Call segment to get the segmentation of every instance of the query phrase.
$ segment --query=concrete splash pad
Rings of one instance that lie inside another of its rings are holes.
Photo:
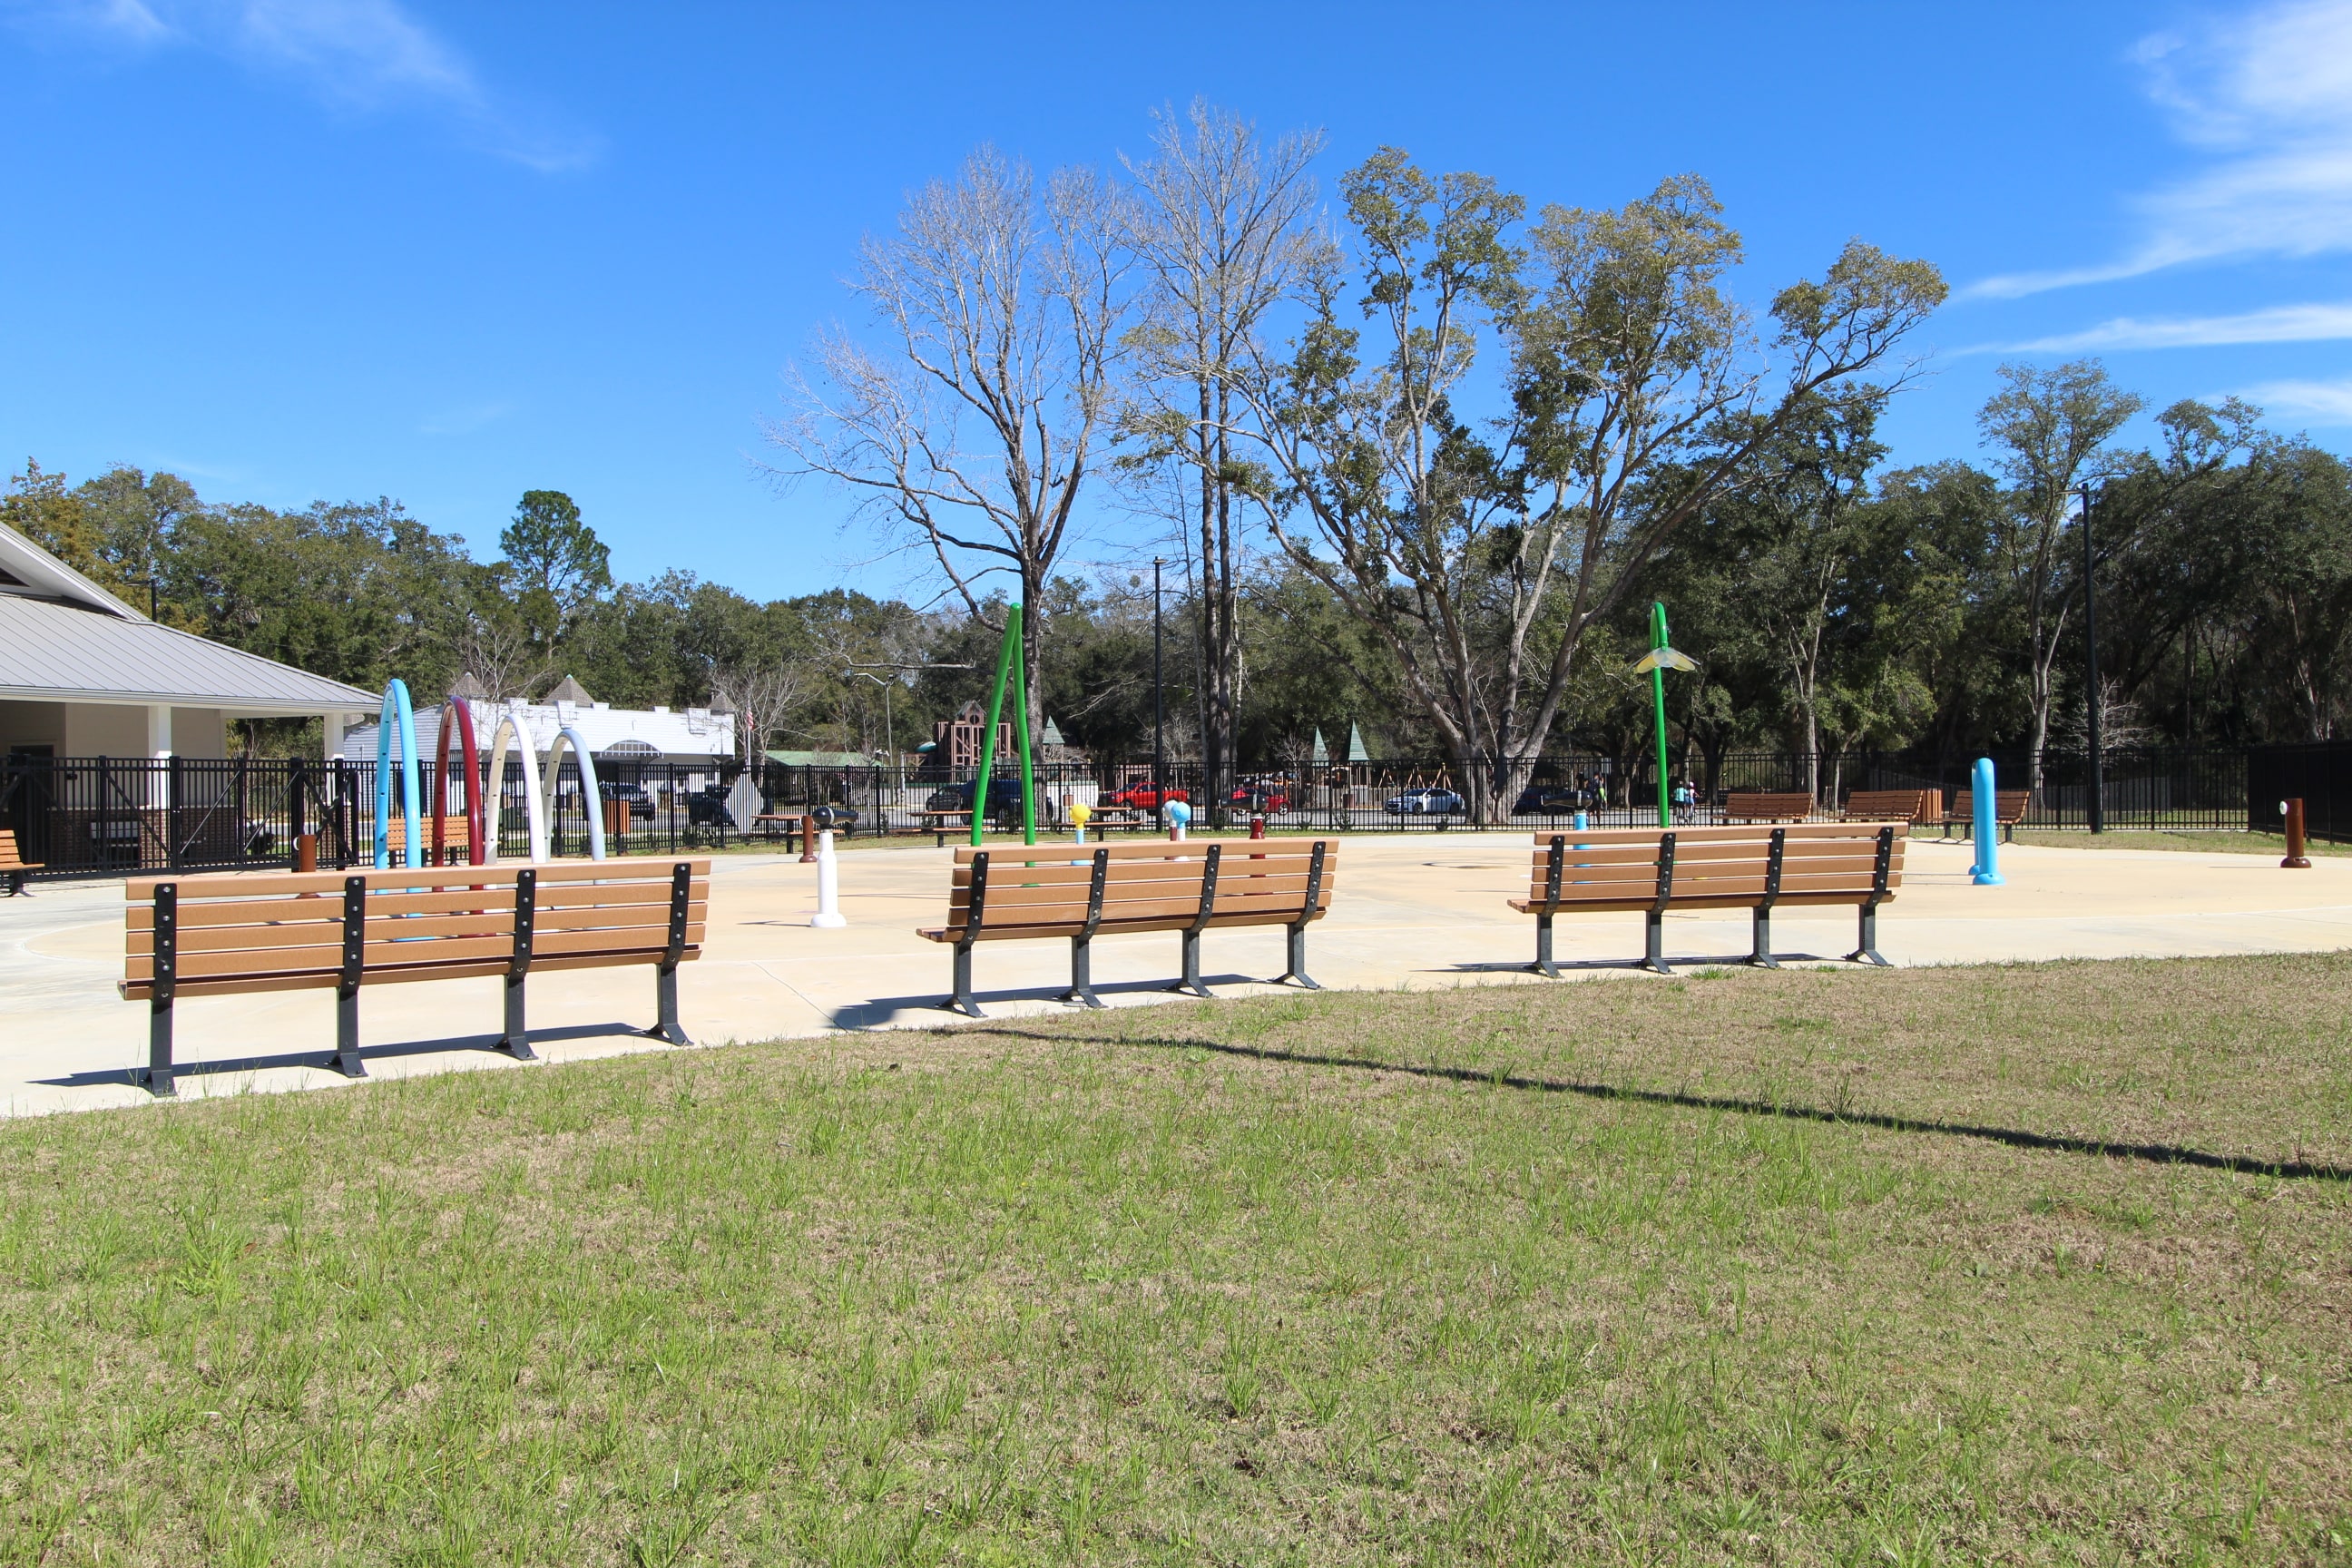
[[[1913,840],[1902,895],[1882,912],[1881,950],[1898,965],[2323,951],[2352,947],[2352,858],[2320,858],[2310,870],[2284,871],[2271,856],[2010,847],[2002,851],[2006,887],[1969,887],[1967,847],[1929,837]],[[683,970],[683,1023],[700,1046],[952,1022],[935,1006],[948,982],[949,951],[913,935],[941,918],[951,851],[925,847],[859,849],[840,861],[845,930],[814,931],[815,868],[785,857],[723,856],[715,862],[709,934],[703,959]],[[1332,913],[1309,934],[1309,970],[1327,988],[1390,989],[1532,983],[1533,921],[1503,905],[1525,887],[1528,834],[1344,835]],[[149,1102],[127,1074],[145,1055],[146,1007],[115,997],[123,949],[121,882],[37,886],[33,897],[0,900],[0,1110],[11,1115]],[[320,1066],[333,1040],[331,992],[185,998],[178,1020],[183,1096],[342,1086],[349,1081]],[[378,987],[362,992],[362,1038],[376,1077],[471,1068],[534,1070],[492,1053],[500,984],[495,978]],[[653,1020],[650,970],[551,973],[530,988],[534,1045],[550,1062],[667,1047],[628,1032]],[[975,959],[979,1000],[992,1017],[1062,1013],[1053,996],[1068,983],[1066,942],[982,943]],[[1176,936],[1099,938],[1094,953],[1097,990],[1114,1007],[1171,1000]],[[1642,948],[1639,915],[1562,917],[1557,944],[1565,974],[1652,983],[1628,966]],[[1202,971],[1222,995],[1270,994],[1283,959],[1280,928],[1208,932]],[[1680,965],[1735,962],[1748,951],[1748,918],[1738,911],[1668,916],[1667,955]],[[1832,962],[1853,946],[1853,911],[1795,910],[1775,915],[1775,947],[1784,963]]]

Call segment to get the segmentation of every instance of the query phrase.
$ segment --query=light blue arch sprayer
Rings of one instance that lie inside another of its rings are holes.
[[[1976,857],[1972,868],[1972,884],[1979,886],[2001,886],[2005,880],[1998,868],[1998,840],[1996,780],[1994,764],[1990,758],[1979,758],[1974,765],[1972,785],[1973,832],[1976,842]]]
[[[423,846],[419,811],[420,792],[414,715],[409,693],[402,679],[392,678],[384,689],[379,723],[373,864],[378,868],[389,868],[390,753],[396,721],[402,768],[405,832],[403,862],[407,868],[422,867]]]
[[[588,820],[591,859],[600,861],[607,858],[603,822],[603,802],[589,748],[575,726],[564,726],[548,750],[541,774],[541,787],[544,793],[543,817],[551,831],[556,819],[555,796],[561,753],[567,743],[577,760],[583,794],[583,809]]]

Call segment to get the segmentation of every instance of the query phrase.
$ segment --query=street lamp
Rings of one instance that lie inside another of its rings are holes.
[[[1167,788],[1164,757],[1164,700],[1161,617],[1161,558],[1154,558],[1154,668],[1153,684],[1155,703],[1153,774],[1155,787],[1164,799]]]
[[[897,757],[891,702],[891,694],[898,682],[894,679],[886,679],[868,671],[853,668],[844,672],[846,678],[861,678],[874,682],[884,689],[886,708],[886,753],[892,758],[895,766]]]
[[[916,663],[876,662],[850,664],[845,671],[845,678],[863,677],[884,687],[886,700],[886,742],[895,767],[901,767],[896,749],[891,716],[890,689],[897,683],[868,672],[877,669],[904,673],[929,670],[968,670],[976,668],[972,663]]]
[[[2096,641],[2094,538],[2092,533],[2093,497],[2089,484],[2080,487],[2081,510],[2079,526],[2083,542],[2086,696],[2085,706],[2088,776],[2088,829],[2094,835],[2104,832],[2102,705]]]

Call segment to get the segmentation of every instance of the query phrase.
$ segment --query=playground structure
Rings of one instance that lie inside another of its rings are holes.
[[[574,759],[586,807],[590,860],[607,858],[599,784],[591,752],[575,726],[563,727],[541,758],[520,718],[520,703],[508,704],[499,714],[485,771],[470,703],[454,695],[445,701],[436,749],[431,835],[431,860],[439,865],[446,854],[450,737],[454,731],[458,742],[467,864],[494,865],[505,819],[503,779],[510,752],[520,770],[529,859],[536,866],[551,860],[549,824],[554,818],[561,759],[567,747]],[[404,819],[403,864],[415,869],[425,863],[413,706],[404,682],[394,677],[385,685],[378,736],[373,861],[377,868],[391,868],[392,748],[399,746]],[[485,804],[485,779],[497,797]]]

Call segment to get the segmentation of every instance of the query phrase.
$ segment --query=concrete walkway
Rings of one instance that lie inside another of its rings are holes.
[[[1968,886],[1969,849],[1928,838],[1913,844],[1903,895],[1881,914],[1881,950],[1898,964],[2334,950],[2352,946],[2352,858],[2321,858],[2309,871],[2284,871],[2268,856],[2007,847],[2002,889]],[[949,982],[950,952],[912,934],[940,921],[951,850],[862,849],[840,860],[847,930],[813,931],[814,868],[783,857],[722,856],[716,863],[706,956],[682,972],[684,1024],[701,1045],[947,1022],[935,1005]],[[1531,983],[1532,922],[1503,903],[1526,887],[1528,835],[1435,833],[1344,837],[1333,910],[1309,935],[1309,971],[1327,986],[1370,989]],[[0,1112],[20,1114],[149,1101],[126,1073],[144,1058],[146,1007],[115,997],[123,949],[121,882],[37,886],[32,897],[0,900]],[[177,1026],[183,1095],[335,1086],[349,1081],[320,1066],[332,1042],[332,994],[318,992],[183,999]],[[363,990],[362,1038],[375,1076],[516,1065],[488,1050],[499,1017],[499,981],[476,979]],[[650,970],[554,973],[531,983],[531,1025],[541,1055],[554,1061],[662,1047],[628,1030],[653,1021]],[[1063,1011],[1050,997],[1068,983],[1066,942],[983,943],[975,953],[976,987],[992,1017]],[[1101,938],[1095,957],[1096,987],[1113,1006],[1164,1001],[1178,962],[1175,935]],[[1642,948],[1637,914],[1562,918],[1558,956],[1576,974],[1643,978],[1626,966]],[[1203,972],[1222,994],[1265,994],[1283,961],[1279,927],[1204,937]],[[1776,945],[1785,961],[1833,961],[1854,945],[1852,910],[1795,910],[1775,919]],[[1746,914],[1669,916],[1670,961],[1734,961],[1748,951]]]

